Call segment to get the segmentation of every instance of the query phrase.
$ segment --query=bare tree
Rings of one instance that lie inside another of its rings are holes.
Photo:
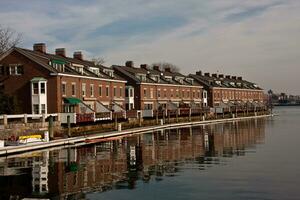
[[[95,57],[93,58],[92,59],[92,63],[93,61],[95,65],[103,65],[105,63],[105,59],[101,57]]]
[[[13,47],[21,43],[22,38],[22,34],[18,33],[14,30],[8,27],[4,27],[0,25],[0,54],[6,51],[12,47]]]
[[[161,70],[163,70],[167,68],[170,68],[172,72],[179,72],[180,70],[180,68],[174,64],[166,62],[156,62],[158,63],[154,63],[150,66],[154,67],[152,66],[159,66]]]

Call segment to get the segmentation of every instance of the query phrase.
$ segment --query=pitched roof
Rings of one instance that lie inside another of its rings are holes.
[[[218,87],[227,88],[246,89],[261,90],[263,89],[259,87],[254,83],[244,80],[235,79],[229,78],[222,78],[218,77],[210,76],[195,74],[190,74],[189,76],[193,78],[200,83],[208,87]]]
[[[117,70],[126,76],[134,80],[135,82],[140,83],[151,83],[170,84],[177,85],[196,86],[200,86],[199,84],[195,82],[191,83],[185,80],[191,78],[176,72],[168,72],[151,69],[140,68],[124,66],[113,65],[113,68]],[[178,82],[180,81],[175,78],[177,77],[181,77],[183,78],[182,82]],[[145,76],[145,78],[143,79],[137,78],[141,75]],[[153,79],[157,77],[157,80]],[[171,77],[170,79],[167,77]]]
[[[65,57],[53,54],[45,53],[40,52],[22,48],[17,47],[13,47],[9,52],[16,51],[27,57],[31,60],[35,62],[40,65],[46,69],[51,73],[62,73],[59,71],[50,64],[53,62],[66,62],[64,74],[77,75],[90,77],[97,78],[109,79],[121,81],[126,81],[117,75],[112,77],[107,74],[103,71],[104,67],[106,69],[114,70],[112,68],[108,68],[103,66],[96,66],[92,61],[75,59],[76,58]],[[80,65],[84,66],[83,69],[83,74],[79,72],[72,68],[72,67],[75,63],[75,65]],[[89,67],[96,67],[100,69],[99,74],[95,74],[95,73],[89,70]],[[6,56],[5,54],[1,57]]]

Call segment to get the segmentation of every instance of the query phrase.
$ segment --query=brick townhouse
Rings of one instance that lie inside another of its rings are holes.
[[[232,76],[228,75],[224,76],[223,74],[214,74],[206,73],[202,74],[199,70],[196,74],[190,74],[189,76],[193,78],[197,82],[202,85],[203,85],[204,89],[208,92],[208,105],[211,107],[217,107],[221,106],[225,104],[230,105],[228,104],[235,105],[243,105],[246,103],[254,104],[257,106],[262,106],[264,95],[263,89],[254,83],[245,80],[241,77]]]
[[[130,109],[147,110],[171,109],[175,109],[179,107],[189,107],[196,106],[201,107],[202,95],[202,86],[195,82],[192,77],[188,77],[177,72],[173,72],[170,68],[167,68],[162,72],[157,65],[152,68],[144,64],[139,67],[134,67],[133,62],[128,60],[124,66],[120,66],[114,65],[113,68],[116,74],[127,80],[127,87],[133,89],[135,93],[125,92],[132,96],[134,100],[134,104],[125,106]]]
[[[120,109],[125,105],[125,85],[126,81],[115,74],[113,69],[102,66],[96,66],[93,62],[85,60],[81,52],[75,52],[72,58],[66,56],[66,50],[63,48],[56,49],[54,54],[46,53],[46,45],[43,43],[34,44],[33,50],[14,47],[0,56],[0,88],[5,94],[16,96],[18,101],[22,106],[22,113],[32,113],[36,114],[47,113],[70,112],[86,113],[87,112],[103,112],[109,109],[115,110]]]

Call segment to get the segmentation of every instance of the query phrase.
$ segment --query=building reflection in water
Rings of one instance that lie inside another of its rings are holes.
[[[52,199],[85,199],[85,194],[91,192],[101,192],[113,189],[135,189],[138,180],[142,181],[146,183],[152,181],[161,181],[165,178],[171,176],[179,176],[181,171],[193,169],[198,170],[206,170],[210,166],[224,162],[224,157],[243,156],[249,151],[254,151],[257,144],[263,143],[265,136],[265,119],[257,119],[253,120],[194,127],[187,127],[176,129],[169,129],[138,135],[134,135],[96,144],[48,151],[44,151],[5,158],[0,158],[0,199],[21,199],[25,197],[40,197]]]

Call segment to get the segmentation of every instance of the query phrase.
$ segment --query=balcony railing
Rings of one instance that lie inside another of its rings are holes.
[[[98,113],[95,113],[95,119],[96,121],[107,120],[111,120],[112,118],[112,112],[102,112]]]
[[[76,122],[78,123],[87,122],[91,122],[95,121],[95,113],[87,113],[83,114],[76,114]]]

